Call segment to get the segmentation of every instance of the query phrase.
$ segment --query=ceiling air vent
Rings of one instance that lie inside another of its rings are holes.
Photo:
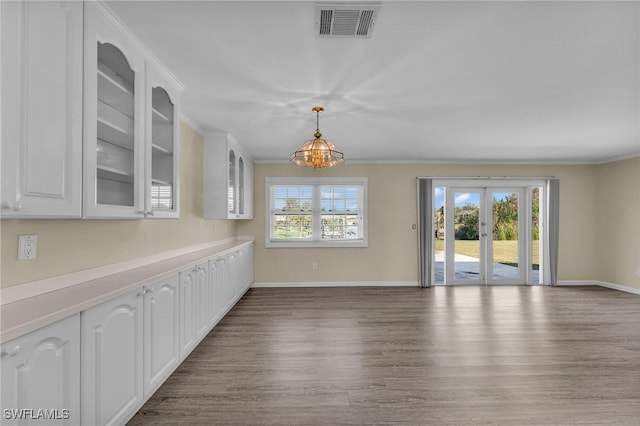
[[[347,37],[366,38],[371,36],[371,32],[381,4],[375,3],[316,3],[315,8],[316,14],[316,35],[320,37]]]

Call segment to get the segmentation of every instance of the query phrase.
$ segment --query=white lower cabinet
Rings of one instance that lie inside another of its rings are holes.
[[[172,274],[136,290],[85,310],[77,314],[2,344],[1,348],[2,398],[2,424],[76,424],[100,426],[125,424],[169,376],[245,292],[253,280],[253,247],[249,244],[217,255],[180,272]]]
[[[244,259],[243,270],[243,278],[245,287],[248,289],[254,281],[254,271],[253,267],[254,261],[254,243],[245,246],[245,250],[246,254]]]
[[[194,268],[189,270],[180,272],[179,277],[180,311],[180,359],[185,358],[195,346],[196,342],[195,321],[196,305],[196,295],[195,272]]]
[[[152,285],[144,287],[144,351],[144,392],[145,398],[151,395],[177,367],[180,357],[180,307],[178,274],[174,274]]]
[[[232,288],[229,270],[229,260],[230,254],[227,253],[219,257],[218,285],[219,293],[219,306],[221,306],[221,315],[224,315],[231,308],[232,298],[231,296],[232,292]]]
[[[80,315],[77,314],[2,344],[1,349],[2,396],[1,401],[3,425],[24,425],[39,424],[72,425],[80,424]]]
[[[205,262],[197,266],[196,279],[197,294],[196,329],[196,335],[197,341],[199,341],[206,336],[210,329],[210,318],[211,308],[209,304],[209,295],[210,291],[209,286],[209,263]]]
[[[223,310],[224,306],[222,300],[222,281],[220,275],[222,256],[217,256],[209,261],[209,279],[208,283],[209,287],[209,317],[210,327],[213,327],[221,318],[224,314]]]
[[[236,299],[238,299],[244,291],[244,273],[243,271],[245,255],[243,248],[238,248],[229,253],[229,292],[228,296],[230,303],[234,303]]]
[[[82,312],[81,321],[81,342],[82,410],[81,423],[87,425],[113,425],[124,424],[135,412],[143,400],[143,298],[141,289],[116,298]]]
[[[208,274],[208,262],[198,264],[194,267],[184,270],[179,273],[180,292],[180,356],[182,360],[193,350],[202,336],[206,334],[205,330],[207,327],[208,323],[205,319],[202,326],[203,320],[199,313],[202,309],[202,305],[207,302],[206,290]]]

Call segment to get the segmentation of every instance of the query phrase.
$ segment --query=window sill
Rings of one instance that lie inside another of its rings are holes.
[[[273,241],[269,240],[265,242],[265,248],[364,248],[368,247],[368,242],[365,240],[341,241],[329,241],[331,240],[323,241]]]

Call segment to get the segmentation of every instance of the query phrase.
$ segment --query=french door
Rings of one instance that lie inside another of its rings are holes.
[[[540,194],[542,187],[534,183],[484,182],[456,182],[446,184],[434,185],[434,252],[433,267],[436,284],[455,285],[540,284],[540,257],[541,247]]]

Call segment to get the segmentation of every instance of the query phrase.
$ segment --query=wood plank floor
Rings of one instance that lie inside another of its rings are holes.
[[[401,288],[335,288],[251,289],[129,423],[133,425],[163,424],[281,425],[396,424],[419,425],[494,425],[608,424],[640,425],[640,296],[597,287],[499,287]]]

